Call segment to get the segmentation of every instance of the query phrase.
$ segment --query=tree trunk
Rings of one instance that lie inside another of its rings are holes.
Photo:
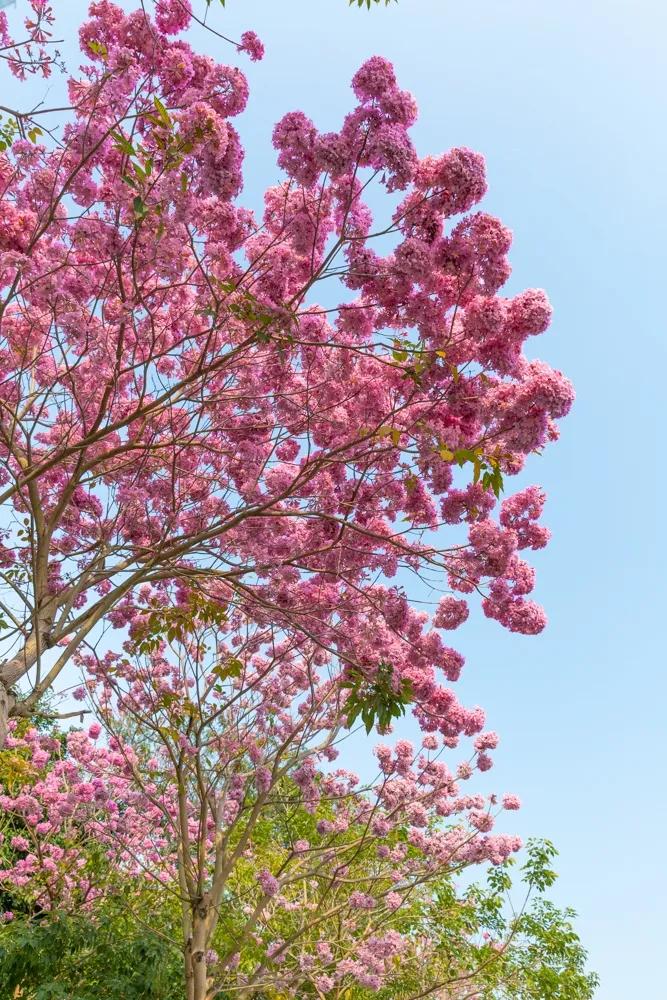
[[[4,682],[0,679],[0,750],[4,747],[6,737],[8,732],[8,728],[10,713],[15,703],[15,699],[10,693]]]
[[[21,651],[11,659],[0,663],[0,750],[3,746],[7,735],[9,719],[16,704],[16,700],[9,690],[37,663],[39,649],[42,647],[34,631],[27,639]]]
[[[208,907],[203,901],[199,906],[195,907],[192,914],[192,934],[186,946],[185,959],[185,967],[187,1000],[206,1000],[208,989],[207,958],[208,940],[208,929],[207,925]]]

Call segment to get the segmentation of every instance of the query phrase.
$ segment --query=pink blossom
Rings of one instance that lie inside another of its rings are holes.
[[[279,888],[279,881],[266,869],[262,869],[257,876],[257,880],[265,895],[271,897],[275,895]]]
[[[192,11],[190,0],[156,0],[156,25],[166,34],[176,34],[186,29],[191,21]]]
[[[350,895],[349,902],[349,906],[353,909],[358,909],[369,910],[374,908],[376,904],[374,897],[369,894],[356,890]]]
[[[352,86],[355,94],[360,101],[381,98],[389,91],[393,90],[396,86],[396,79],[392,63],[380,56],[373,56],[366,61],[353,77]]]
[[[492,731],[481,733],[474,739],[474,748],[481,751],[483,750],[494,749],[499,745],[499,738],[498,734]]]
[[[239,51],[246,52],[253,61],[258,61],[263,58],[265,51],[264,46],[256,34],[252,31],[246,31],[241,36],[240,44],[238,47]]]
[[[446,596],[440,600],[434,619],[434,625],[439,628],[450,630],[458,628],[461,624],[467,620],[469,613],[467,602],[450,596]]]

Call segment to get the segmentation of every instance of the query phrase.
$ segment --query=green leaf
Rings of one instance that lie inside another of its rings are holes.
[[[231,677],[239,677],[243,671],[244,665],[240,659],[232,658],[226,662],[226,664],[219,664],[214,667],[211,672],[221,680],[225,680]]]
[[[115,140],[117,148],[129,156],[136,156],[136,150],[130,141],[119,132],[113,131],[109,135]]]
[[[103,59],[107,57],[108,51],[106,46],[103,42],[95,40],[90,40],[87,44],[90,51],[97,55],[101,56]]]
[[[556,857],[558,852],[553,844],[547,840],[530,839],[527,844],[528,859],[522,868],[527,884],[541,892],[553,884],[557,877],[556,873],[550,866],[551,861]]]
[[[172,127],[172,121],[166,108],[156,95],[153,98],[153,102],[162,123],[165,127],[170,128]]]
[[[133,206],[135,217],[138,219],[143,219],[147,213],[148,209],[144,201],[140,196],[136,196],[133,200]]]
[[[413,697],[412,686],[409,681],[402,679],[398,688],[394,680],[392,664],[380,660],[374,677],[368,678],[355,667],[349,670],[347,676],[341,681],[341,686],[350,692],[345,703],[346,722],[349,729],[360,716],[368,734],[376,725],[383,729],[394,719],[404,714],[406,706]]]

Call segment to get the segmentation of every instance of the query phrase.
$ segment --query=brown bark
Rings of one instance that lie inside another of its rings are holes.
[[[185,957],[185,968],[187,991],[187,1000],[207,1000],[208,988],[207,956],[209,931],[208,926],[209,907],[203,899],[197,906],[193,907],[192,918],[192,934],[186,944]]]
[[[15,703],[15,699],[6,686],[4,682],[0,680],[0,750],[4,745],[8,730],[8,726],[11,712]]]

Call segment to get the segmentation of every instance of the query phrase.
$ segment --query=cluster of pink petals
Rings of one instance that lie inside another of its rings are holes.
[[[29,0],[30,13],[23,21],[23,26],[19,38],[14,38],[10,32],[7,14],[0,9],[0,59],[7,61],[11,73],[20,80],[24,80],[28,74],[40,73],[44,77],[49,77],[54,62],[58,59],[58,53],[51,52],[54,18],[53,11],[47,0]]]

